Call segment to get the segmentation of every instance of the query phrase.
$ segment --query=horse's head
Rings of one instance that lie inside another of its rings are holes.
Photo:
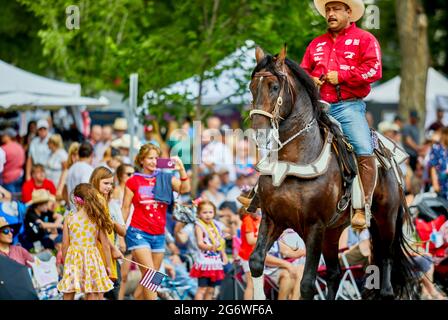
[[[261,48],[256,47],[256,57],[257,65],[252,73],[250,88],[253,98],[250,116],[255,134],[255,139],[259,147],[266,148],[270,143],[275,142],[281,148],[293,139],[309,129],[320,116],[320,110],[318,106],[318,96],[316,88],[313,82],[306,72],[295,62],[286,58],[286,45],[278,54],[274,56],[264,53]],[[287,140],[282,142],[280,138],[281,131]],[[271,144],[271,151],[275,150]]]
[[[294,104],[294,81],[285,62],[286,56],[286,45],[276,56],[266,55],[260,47],[256,47],[256,57],[257,65],[252,74],[250,89],[253,96],[252,107],[250,113],[250,117],[252,121],[252,128],[256,133],[256,139],[259,145],[267,145],[272,139],[273,129],[278,130],[280,123],[290,115]]]

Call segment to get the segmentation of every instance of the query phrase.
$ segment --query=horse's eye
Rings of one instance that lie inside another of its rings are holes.
[[[274,91],[278,91],[279,90],[279,86],[276,84],[275,83],[272,87],[273,92]]]

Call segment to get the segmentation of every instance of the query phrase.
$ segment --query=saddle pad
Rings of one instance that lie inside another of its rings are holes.
[[[386,148],[390,151],[397,164],[399,165],[405,161],[409,156],[404,149],[393,141],[381,134],[377,132],[372,130],[372,135],[377,137],[377,139],[381,141]],[[377,145],[376,150],[378,147],[378,142]],[[374,138],[372,137],[372,141]]]

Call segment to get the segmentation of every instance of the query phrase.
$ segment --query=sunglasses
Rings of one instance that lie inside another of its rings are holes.
[[[11,228],[10,228],[6,227],[8,228],[3,228],[1,231],[2,234],[7,235],[11,233],[11,234],[15,231]]]

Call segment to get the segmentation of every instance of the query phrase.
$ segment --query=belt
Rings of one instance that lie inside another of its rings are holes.
[[[335,87],[337,95],[338,101],[339,102],[347,102],[359,100],[361,98],[356,98],[342,99],[341,91],[340,88],[340,84],[337,84]]]

